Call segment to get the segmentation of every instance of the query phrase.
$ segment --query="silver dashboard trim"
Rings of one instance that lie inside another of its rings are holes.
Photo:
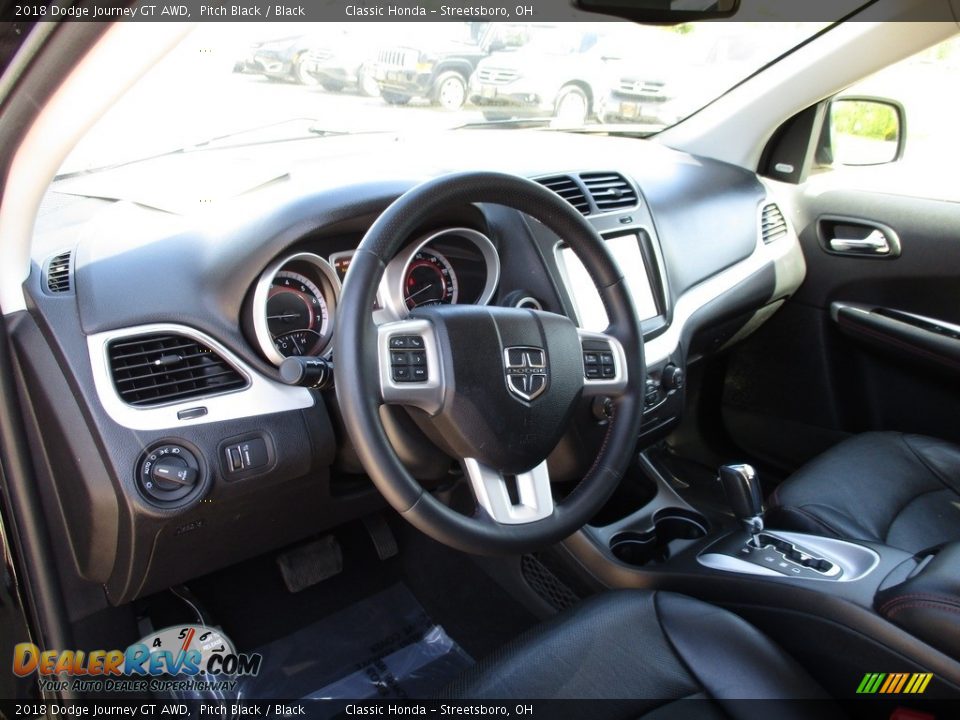
[[[762,243],[759,222],[757,228],[757,243],[753,252],[750,256],[687,290],[677,298],[673,306],[670,324],[662,334],[645,342],[644,346],[645,360],[648,365],[666,361],[679,347],[684,327],[697,311],[731,290],[764,268],[785,258],[792,252],[799,251],[799,242],[788,220],[788,234],[769,244]],[[762,206],[774,201],[767,193],[757,211],[762,212]]]
[[[799,241],[790,221],[784,212],[788,233],[769,244],[764,244],[762,240],[760,219],[763,207],[771,202],[779,203],[768,189],[757,207],[756,245],[751,255],[721,272],[686,290],[674,302],[669,324],[662,333],[644,343],[645,363],[650,366],[667,361],[679,347],[685,325],[697,311],[728,292],[760,270],[785,258],[792,252],[799,252]],[[564,244],[562,240],[554,244],[555,262],[560,272],[560,279],[578,314],[575,298],[571,292],[564,264],[559,255],[559,251]],[[652,236],[654,252],[659,266],[658,271],[663,278],[665,269],[656,236]],[[640,225],[618,228],[617,233],[638,231],[644,228]],[[778,292],[781,279],[778,274]],[[578,325],[580,319],[574,318]]]
[[[378,292],[383,301],[381,305],[393,319],[404,319],[410,314],[403,296],[403,284],[409,264],[415,254],[437,240],[449,235],[461,237],[472,243],[480,252],[486,266],[486,280],[479,297],[473,304],[480,305],[487,305],[492,298],[500,280],[500,263],[499,256],[493,243],[486,235],[470,228],[452,227],[429,233],[413,242],[398,253],[389,263],[384,272]]]
[[[95,388],[102,407],[113,421],[122,426],[135,431],[159,431],[255,416],[262,414],[304,409],[314,406],[315,399],[308,389],[285,385],[262,375],[221,344],[205,333],[184,325],[169,323],[157,323],[102,332],[87,336],[87,342]],[[249,382],[246,388],[226,393],[212,395],[164,405],[144,408],[129,405],[120,398],[112,380],[108,350],[109,341],[154,333],[167,333],[180,334],[208,345],[246,377]],[[201,417],[180,420],[177,412],[203,406],[208,412]]]
[[[255,287],[252,304],[254,333],[260,350],[267,359],[275,365],[279,366],[285,358],[277,351],[267,324],[267,303],[270,287],[277,273],[293,262],[305,262],[315,266],[329,283],[334,300],[333,307],[328,307],[329,325],[329,339],[318,354],[323,355],[329,350],[333,336],[336,305],[339,300],[341,285],[335,270],[324,258],[313,253],[302,252],[279,258],[269,265],[260,276]]]

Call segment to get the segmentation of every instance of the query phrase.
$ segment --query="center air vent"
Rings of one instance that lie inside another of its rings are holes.
[[[780,209],[774,202],[765,206],[762,211],[761,222],[761,229],[762,239],[765,244],[769,244],[782,237],[787,235],[788,231],[786,221]]]
[[[70,292],[72,288],[71,267],[71,251],[66,251],[52,257],[47,264],[46,273],[46,288],[51,293],[66,293]]]
[[[638,204],[637,193],[625,178],[619,173],[582,173],[580,177],[599,211],[604,212],[633,207]]]
[[[582,188],[573,177],[565,175],[536,179],[537,182],[555,193],[568,202],[583,215],[590,215],[590,206]]]
[[[131,405],[143,407],[165,404],[240,389],[248,384],[246,378],[242,375],[222,357],[204,344],[183,335],[173,334],[149,334],[111,341],[108,346],[109,361],[114,384],[122,400]]]

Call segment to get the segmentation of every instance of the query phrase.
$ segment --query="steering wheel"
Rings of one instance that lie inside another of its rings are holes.
[[[336,393],[345,426],[365,470],[390,505],[405,519],[440,543],[474,554],[518,554],[560,542],[587,523],[614,491],[633,456],[642,416],[645,371],[640,324],[626,283],[598,233],[570,204],[533,181],[507,174],[471,172],[445,176],[414,187],[390,205],[369,229],[352,259],[342,290],[335,326]],[[537,219],[566,242],[583,262],[602,299],[610,324],[603,333],[582,331],[566,316],[528,309],[465,305],[436,305],[413,309],[406,319],[375,326],[371,311],[385,267],[415,230],[444,208],[473,202],[505,205]],[[385,433],[378,409],[383,403],[403,405],[460,459],[478,507],[473,516],[462,515],[425,491],[403,466]],[[610,396],[613,410],[599,454],[586,475],[562,501],[554,502],[546,458],[561,439],[582,396]]]

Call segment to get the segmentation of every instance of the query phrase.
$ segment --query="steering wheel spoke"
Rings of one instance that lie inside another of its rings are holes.
[[[588,331],[578,329],[583,355],[584,387],[583,393],[586,397],[602,395],[612,397],[617,397],[626,391],[628,384],[628,377],[626,357],[623,346],[619,340],[611,334]]]
[[[546,460],[527,472],[510,476],[506,476],[498,470],[471,458],[465,458],[462,462],[478,505],[497,523],[515,525],[535,522],[546,518],[553,514],[554,506],[548,468]],[[512,497],[509,484],[515,484],[516,492]]]
[[[433,324],[426,319],[409,319],[378,326],[378,356],[381,398],[387,404],[399,404],[419,408],[432,415],[441,411],[444,402],[445,384],[437,338]]]

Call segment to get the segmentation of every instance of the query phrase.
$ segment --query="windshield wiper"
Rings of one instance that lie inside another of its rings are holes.
[[[233,148],[295,141],[313,138],[346,135],[351,132],[326,129],[319,126],[316,118],[292,118],[283,121],[256,126],[212,137],[174,149],[166,150],[129,160],[125,160],[97,167],[63,173],[54,177],[54,181],[111,170],[126,166],[164,157],[212,148]],[[223,143],[242,136],[266,131],[292,123],[298,123],[298,127],[304,128],[295,133],[286,133],[274,138],[253,140],[246,142]]]
[[[468,129],[491,129],[532,128],[540,128],[549,127],[552,121],[552,117],[542,117],[510,118],[501,120],[479,121],[470,122],[451,128],[455,130]]]
[[[465,129],[531,129],[586,134],[598,134],[628,137],[647,137],[656,133],[663,129],[665,125],[617,124],[598,124],[579,126],[570,126],[554,125],[555,119],[550,117],[528,117],[468,123],[452,128],[456,130]]]

